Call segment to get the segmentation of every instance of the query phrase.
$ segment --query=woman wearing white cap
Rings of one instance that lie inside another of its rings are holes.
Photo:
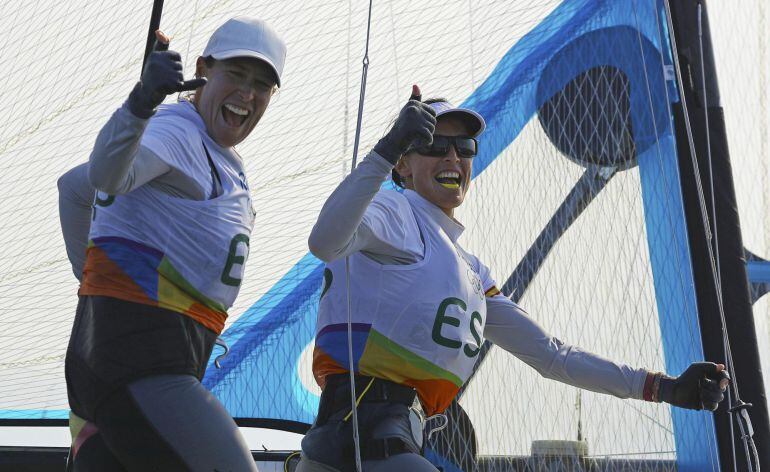
[[[476,137],[484,131],[484,119],[472,110],[456,108],[443,99],[421,102],[419,89],[414,85],[411,101],[403,108],[391,130],[328,198],[308,241],[312,253],[327,263],[318,315],[312,371],[323,390],[317,420],[302,442],[301,472],[320,470],[354,470],[347,328],[348,306],[352,316],[352,342],[361,454],[365,471],[436,471],[421,455],[422,429],[410,408],[416,396],[427,416],[445,411],[471,373],[485,338],[517,356],[545,376],[580,387],[621,397],[663,401],[686,408],[715,410],[728,380],[722,364],[695,363],[678,379],[619,364],[570,346],[549,335],[517,305],[499,292],[488,268],[475,256],[464,250],[457,241],[465,228],[453,217],[454,209],[463,203],[471,181],[471,162],[477,151]],[[390,173],[404,191],[377,191]]]
[[[196,80],[184,81],[180,54],[168,50],[168,39],[158,31],[156,48],[149,57],[139,83],[100,132],[88,163],[71,170],[60,179],[60,212],[67,250],[76,276],[81,280],[80,299],[65,363],[73,440],[69,464],[75,470],[257,470],[251,454],[230,415],[200,383],[217,335],[222,331],[227,313],[239,290],[254,218],[243,162],[233,147],[245,139],[256,126],[280,83],[286,52],[285,44],[267,24],[255,18],[233,17],[214,32],[196,66]],[[165,95],[194,89],[193,99],[161,107]]]

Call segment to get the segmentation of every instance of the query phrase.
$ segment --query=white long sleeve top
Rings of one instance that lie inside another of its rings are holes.
[[[312,253],[327,263],[359,251],[378,264],[412,264],[422,259],[424,249],[419,230],[412,219],[402,217],[398,208],[388,207],[390,198],[374,198],[393,167],[388,161],[372,151],[335,190],[327,200],[309,237],[309,246]],[[487,311],[483,334],[485,338],[525,362],[545,377],[563,382],[577,387],[618,397],[641,399],[649,371],[613,361],[568,344],[551,335],[528,315],[522,308],[498,291],[489,291],[495,284],[486,267],[481,264],[484,289],[487,293],[486,304]],[[462,226],[435,207],[434,215],[448,232],[457,231],[450,226]]]

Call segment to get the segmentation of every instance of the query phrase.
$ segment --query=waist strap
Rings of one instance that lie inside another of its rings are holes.
[[[362,403],[385,402],[399,403],[408,406],[412,405],[417,392],[412,388],[379,378],[355,375],[355,386],[356,394]],[[321,395],[318,416],[315,424],[320,425],[325,423],[332,414],[344,409],[350,410],[352,405],[349,378],[349,373],[331,375],[327,377],[325,387]]]
[[[388,437],[390,438],[372,439],[364,440],[361,445],[361,460],[383,460],[396,455],[406,453],[411,453],[420,454],[420,451],[402,439],[397,437]],[[354,447],[350,445],[345,448],[344,454],[348,457],[354,457]]]

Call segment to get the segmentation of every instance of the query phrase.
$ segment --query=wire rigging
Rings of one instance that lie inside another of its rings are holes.
[[[712,269],[716,275],[717,292],[724,337],[730,357],[730,365],[734,364],[729,349],[729,340],[727,336],[721,289],[722,285],[721,269],[719,253],[718,234],[716,211],[714,179],[708,110],[708,97],[706,93],[705,72],[705,63],[703,51],[703,45],[702,4],[699,3],[697,7],[698,16],[697,20],[701,69],[701,82],[703,93],[703,106],[705,122],[707,161],[708,161],[710,184],[713,228],[713,245],[716,261],[712,261]],[[736,379],[735,390],[735,398],[737,404],[729,409],[730,413],[738,412],[739,418],[738,424],[741,431],[741,436],[750,472],[753,470],[751,462],[752,455],[756,463],[756,470],[759,472],[760,467],[756,445],[753,439],[753,429],[747,409],[752,406],[740,400]]]
[[[665,4],[669,30],[673,32],[670,36],[677,80],[679,88],[683,91],[681,99],[688,141],[699,200],[699,205],[703,222],[710,267],[717,298],[717,306],[720,317],[724,355],[728,370],[733,377],[728,387],[728,410],[730,414],[731,432],[733,428],[733,422],[732,415],[737,415],[736,419],[741,432],[741,439],[744,446],[749,472],[753,472],[751,448],[757,467],[755,472],[759,472],[759,462],[756,450],[756,446],[752,438],[753,430],[747,409],[752,406],[740,400],[737,375],[733,366],[733,360],[726,325],[722,293],[721,276],[716,258],[715,247],[718,243],[716,239],[716,232],[712,233],[711,224],[716,228],[716,210],[714,204],[713,169],[711,159],[710,137],[707,117],[706,122],[707,149],[709,170],[711,178],[712,204],[712,215],[713,223],[709,222],[708,210],[706,205],[703,186],[698,165],[696,151],[684,93],[684,88],[678,56],[678,52],[674,35],[670,2],[666,0]],[[698,3],[698,29],[701,69],[701,76],[703,89],[704,113],[708,113],[708,105],[705,90],[705,67],[703,59],[702,20],[702,5]],[[733,457],[733,466],[737,471],[736,454],[734,444],[731,444]],[[735,397],[734,404],[731,392]]]
[[[710,259],[713,265],[713,252],[710,244],[711,238],[710,224],[707,217],[705,201],[692,131],[686,100],[684,94],[684,84],[681,74],[681,68],[678,57],[678,53],[670,5],[666,0],[666,18],[672,50],[672,56],[677,84],[682,93],[680,97],[688,142],[698,196],[699,206],[703,218],[705,236],[707,240],[706,244]],[[728,358],[729,344],[725,344],[725,334],[726,330],[724,320],[722,320],[723,348],[723,354],[730,370],[732,370],[732,358]],[[737,471],[737,456],[734,443],[731,442],[731,452],[733,460],[733,469]],[[729,418],[731,437],[735,436],[732,414]],[[728,390],[728,405],[732,404],[731,392]],[[721,293],[717,289],[718,303],[721,302]],[[737,378],[733,377],[733,383],[737,382]],[[721,304],[717,307],[722,311]]]
[[[352,315],[350,291],[349,256],[346,256],[345,261],[347,312],[347,335],[350,391],[351,397],[352,430],[354,446],[355,463],[357,472],[362,472],[359,431],[358,424],[354,364],[352,344]],[[364,56],[362,62],[362,71],[357,118],[352,161],[351,166],[351,172],[356,168],[360,138],[363,111],[369,62],[369,49],[371,25],[372,0],[370,0],[368,8],[367,30]]]
[[[652,101],[652,90],[649,82],[650,70],[644,56],[642,48],[642,35],[641,30],[638,26],[637,33],[640,49],[640,54],[644,71],[645,84],[647,93],[647,102],[651,116],[655,117],[654,105]],[[655,131],[655,135],[659,138],[655,141],[657,150],[656,155],[661,164],[663,159],[661,151],[660,137],[661,133],[657,125],[657,120],[653,117],[653,124]],[[655,9],[658,38],[661,44],[665,44],[666,38],[670,35],[664,35],[661,29],[661,20],[657,9]],[[711,470],[719,470],[717,453],[709,448],[709,460],[711,464]],[[698,343],[692,329],[693,325],[688,323],[690,340],[692,346]],[[683,262],[678,251],[674,251],[677,266],[681,266]],[[717,439],[713,428],[703,428],[711,433],[711,438],[715,444]],[[668,88],[664,88],[666,99],[666,103],[672,103],[672,97],[669,96]],[[670,224],[673,226],[672,211],[667,211],[666,213]],[[636,1],[634,1],[634,14],[638,25],[640,20],[636,14]],[[661,64],[665,64],[662,51],[659,51]],[[668,109],[668,120],[673,121],[670,109]],[[667,191],[674,191],[667,184]],[[696,309],[687,312],[695,314]],[[684,291],[684,285],[679,286]],[[704,426],[706,426],[706,421],[704,416]]]

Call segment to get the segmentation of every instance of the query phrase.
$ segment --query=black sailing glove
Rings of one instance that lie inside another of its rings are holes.
[[[730,378],[728,372],[723,367],[711,362],[697,362],[691,364],[677,379],[662,374],[657,397],[662,401],[678,407],[697,410],[706,409],[714,412],[724,397],[724,393]]]
[[[431,144],[436,122],[435,111],[428,105],[421,102],[421,96],[419,88],[415,85],[410,99],[400,112],[390,131],[374,146],[373,150],[386,159],[393,165],[397,163],[399,158],[406,152],[413,143],[418,142],[422,144]]]
[[[175,51],[168,51],[168,40],[161,34],[156,33],[157,39],[155,45],[145,64],[141,79],[135,86],[128,98],[127,103],[131,112],[139,118],[148,119],[154,114],[157,106],[161,104],[167,95],[178,92],[193,90],[206,84],[206,78],[201,78],[185,81],[182,72],[183,67],[180,54]]]

